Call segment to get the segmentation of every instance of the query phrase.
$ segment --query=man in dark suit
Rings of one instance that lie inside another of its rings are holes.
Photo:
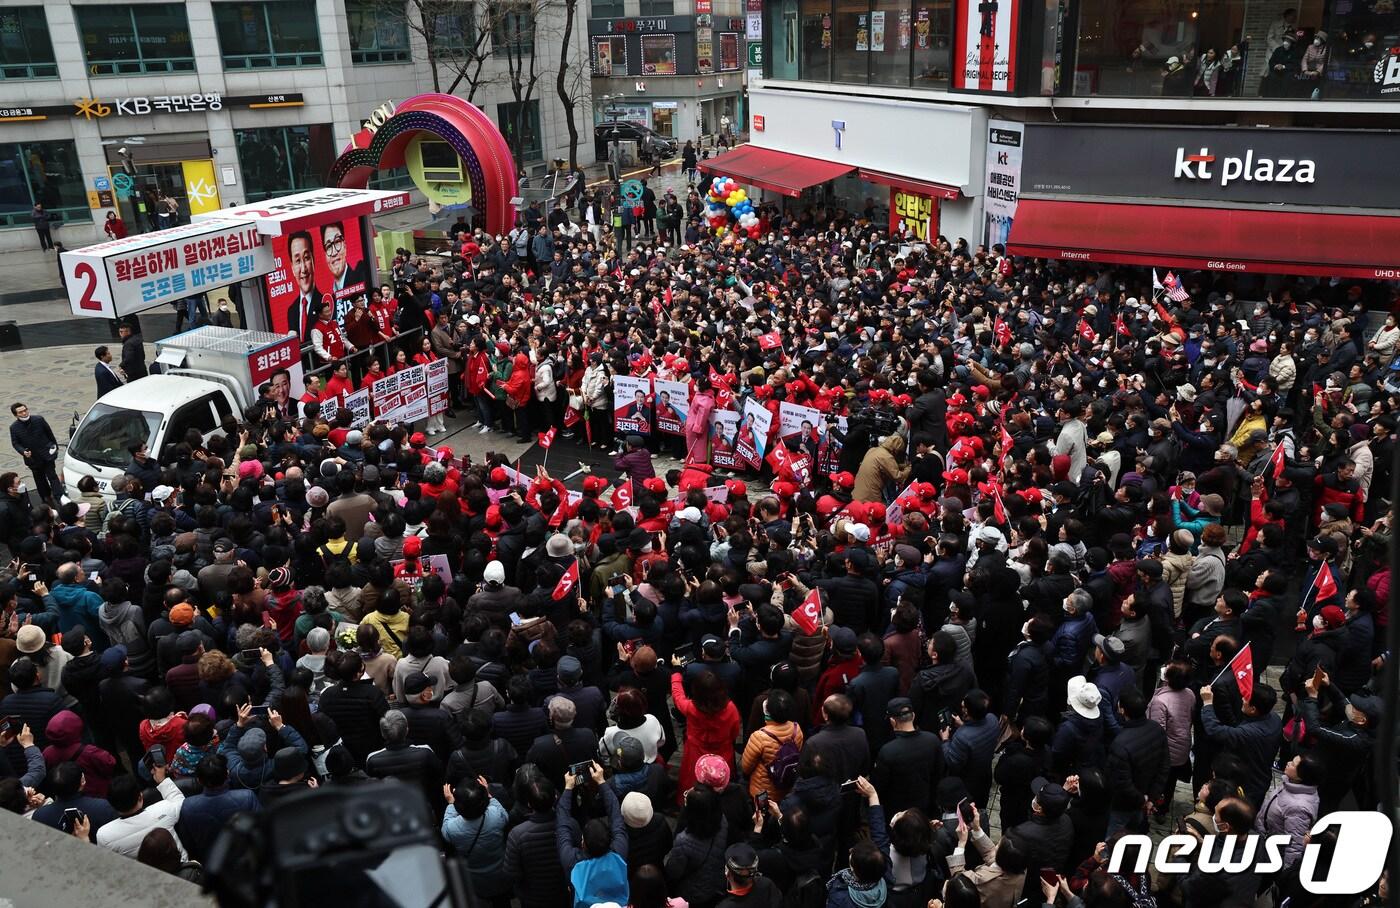
[[[94,354],[97,361],[94,368],[94,375],[97,387],[97,394],[99,398],[110,391],[122,386],[125,382],[125,376],[121,373],[120,369],[112,364],[112,355],[110,349],[104,345],[95,349]]]
[[[303,342],[308,342],[310,325],[314,322],[323,296],[316,285],[314,242],[308,231],[297,231],[290,235],[288,242],[288,268],[297,286],[297,296],[288,307],[286,320],[287,330],[296,332]]]
[[[332,280],[329,292],[336,301],[336,320],[343,324],[345,315],[351,307],[353,298],[367,292],[370,277],[368,264],[363,258],[363,249],[348,249],[345,227],[341,221],[323,224],[320,229],[325,258]],[[360,259],[355,265],[348,265],[351,254]]]
[[[57,496],[62,494],[63,488],[56,474],[57,442],[52,429],[42,416],[31,415],[25,403],[14,403],[11,408],[12,415],[16,418],[9,428],[12,446],[21,456],[34,477],[36,490],[42,499],[57,508]]]
[[[143,337],[131,322],[122,322],[119,327],[119,333],[122,343],[120,361],[120,367],[127,381],[133,381],[147,376],[148,372],[145,357]]]

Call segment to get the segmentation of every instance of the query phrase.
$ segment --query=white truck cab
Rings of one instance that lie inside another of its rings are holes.
[[[151,456],[162,461],[194,428],[204,440],[217,433],[226,416],[240,416],[257,397],[257,386],[274,369],[295,369],[298,387],[300,376],[296,336],[206,326],[156,342],[158,363],[164,370],[124,385],[100,397],[84,416],[67,447],[63,467],[67,496],[76,501],[82,495],[76,486],[83,476],[93,476],[105,498],[114,498],[110,483],[132,462],[130,448],[144,441]]]

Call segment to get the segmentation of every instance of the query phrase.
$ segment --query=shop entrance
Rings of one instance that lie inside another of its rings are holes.
[[[207,139],[193,136],[172,136],[165,140],[146,143],[109,144],[105,149],[109,172],[119,213],[131,232],[145,232],[188,223],[192,215],[218,210],[221,204],[212,156]],[[174,200],[173,215],[161,221],[161,197]]]

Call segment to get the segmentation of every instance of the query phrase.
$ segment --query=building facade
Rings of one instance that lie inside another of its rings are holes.
[[[1164,5],[1156,0],[857,0],[764,0],[763,75],[749,85],[751,159],[733,165],[771,173],[790,155],[784,182],[766,188],[779,194],[821,196],[869,211],[909,235],[964,238],[972,245],[1001,243],[1018,254],[1265,274],[1297,273],[1392,279],[1400,265],[1395,198],[1374,189],[1379,166],[1400,148],[1400,11],[1386,0],[1226,0],[1211,4]]]
[[[743,119],[746,55],[746,23],[742,0],[591,0],[588,27],[593,76],[594,121],[621,120],[654,129],[658,134],[684,141],[720,133],[726,121],[737,132]]]
[[[0,8],[0,251],[35,248],[31,210],[40,201],[61,226],[54,237],[71,248],[101,238],[106,212],[117,211],[131,229],[159,226],[156,191],[174,200],[175,219],[321,186],[331,164],[375,111],[422,92],[445,91],[469,98],[502,127],[526,170],[568,155],[568,133],[554,78],[561,56],[563,5],[536,0],[427,5],[401,0],[303,0],[88,3],[53,2],[25,4]],[[589,47],[581,11],[573,28],[567,72],[575,72],[580,164],[593,161],[588,91]],[[409,188],[407,173],[377,173],[371,187]],[[531,70],[543,74],[531,92],[523,91]]]

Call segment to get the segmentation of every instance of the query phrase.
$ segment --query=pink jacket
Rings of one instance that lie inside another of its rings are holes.
[[[1172,766],[1180,766],[1189,762],[1192,730],[1192,715],[1196,696],[1190,689],[1174,690],[1162,682],[1148,705],[1148,717],[1162,727],[1167,733],[1169,758]]]

